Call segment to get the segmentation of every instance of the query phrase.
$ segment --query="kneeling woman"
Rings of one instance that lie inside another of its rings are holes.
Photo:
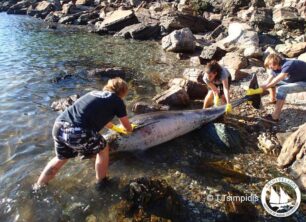
[[[225,68],[221,67],[217,62],[218,61],[213,60],[206,65],[203,80],[207,85],[209,89],[208,93],[205,98],[204,101],[203,108],[208,108],[212,106],[212,105],[217,106],[221,105],[222,104],[227,104],[226,109],[226,113],[231,112],[229,89],[231,81],[231,77],[229,71]]]

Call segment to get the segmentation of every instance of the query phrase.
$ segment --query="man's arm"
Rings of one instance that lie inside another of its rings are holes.
[[[280,74],[273,78],[268,84],[262,86],[260,87],[264,89],[263,90],[267,89],[268,88],[274,87],[277,83],[285,79],[286,77],[287,79],[288,73],[280,73]]]
[[[123,126],[126,130],[128,132],[132,132],[133,130],[132,126],[131,125],[127,116],[124,117],[118,119],[120,120],[120,121]]]

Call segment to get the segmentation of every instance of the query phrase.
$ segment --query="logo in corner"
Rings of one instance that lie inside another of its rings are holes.
[[[269,181],[264,187],[261,194],[261,198],[262,204],[265,210],[270,214],[276,217],[287,217],[291,215],[299,208],[301,201],[301,193],[298,186],[295,182],[290,179],[283,177],[279,177]]]

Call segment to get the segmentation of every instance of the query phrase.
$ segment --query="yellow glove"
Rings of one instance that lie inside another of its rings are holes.
[[[138,125],[133,123],[131,125],[133,130],[138,127]]]
[[[215,95],[214,98],[214,106],[218,106],[222,103],[220,103],[220,99],[218,95]]]
[[[246,95],[249,96],[257,94],[262,94],[263,92],[263,88],[251,89],[253,88],[246,90]]]
[[[118,133],[127,135],[128,133],[125,129],[119,126],[115,125],[113,125],[110,129]]]
[[[228,114],[232,112],[232,105],[229,103],[227,103],[225,109],[226,114]]]

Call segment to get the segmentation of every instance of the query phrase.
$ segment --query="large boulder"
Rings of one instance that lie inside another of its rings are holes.
[[[83,12],[79,12],[81,13],[78,13],[70,15],[65,16],[60,18],[58,22],[58,23],[63,24],[77,24],[77,19],[78,19],[80,15],[82,15]]]
[[[196,82],[204,83],[203,81],[203,77],[204,73],[202,69],[194,68],[186,68],[183,72],[183,77],[188,80]]]
[[[245,7],[249,6],[249,1],[239,0],[226,0],[228,1],[223,1],[223,8],[222,10],[224,14],[229,15],[234,15],[241,9]]]
[[[278,157],[277,161],[279,167],[289,167],[290,173],[295,179],[303,190],[306,190],[306,133],[305,135],[306,129],[306,124],[304,124],[300,126],[298,130],[291,134],[285,141],[282,147],[281,153]]]
[[[207,46],[203,47],[203,49],[200,56],[202,59],[207,61],[214,60],[220,60],[226,53],[226,51],[220,48],[216,45],[210,45],[212,46]]]
[[[305,52],[306,52],[306,42],[299,42],[301,43],[287,44],[281,44],[277,45],[275,49],[280,53],[281,53],[287,57],[291,58],[296,57]]]
[[[178,52],[192,52],[194,51],[196,46],[195,42],[195,38],[189,28],[182,28],[184,29],[174,31],[168,35],[162,38],[162,48],[167,51]]]
[[[160,32],[160,26],[157,24],[148,24],[138,23],[140,24],[135,24],[124,28],[119,32],[114,35],[116,36],[120,36],[128,39],[129,38],[137,39],[138,40],[142,40],[155,39],[159,36]]]
[[[274,22],[272,18],[272,11],[271,9],[259,8],[261,9],[256,9],[252,14],[249,21],[252,26],[259,31],[269,31],[273,29],[274,27]]]
[[[5,11],[7,11],[11,6],[15,5],[18,1],[19,0],[8,0],[10,1],[6,1],[0,2],[0,12]]]
[[[116,67],[112,67],[114,68],[99,68],[93,69],[88,71],[87,75],[90,77],[108,78],[114,78],[119,77],[124,79],[126,77],[126,73],[122,68]]]
[[[227,51],[231,51],[238,48],[239,49],[243,52],[244,56],[249,57],[257,57],[262,55],[262,52],[260,47],[259,46],[259,38],[257,32],[256,32],[248,25],[244,23],[233,22],[229,24],[228,31],[228,36],[225,38],[221,40],[216,43],[219,47]]]
[[[172,87],[173,86],[178,86],[184,89],[192,100],[199,99],[203,100],[205,97],[208,91],[207,86],[204,84],[194,81],[187,80],[182,78],[174,78],[169,81],[168,86]]]
[[[119,31],[125,27],[128,26],[135,24],[139,22],[137,18],[132,10],[118,10],[105,17],[104,21],[96,23],[96,30],[99,34],[99,32],[111,31],[115,31],[115,32]]]
[[[51,3],[47,1],[41,1],[43,2],[39,2],[35,8],[31,9],[29,9],[33,7],[31,7],[28,9],[27,14],[31,16],[35,16],[39,17],[44,18],[52,11],[55,9],[55,6]]]
[[[241,71],[241,69],[244,69],[248,67],[248,60],[244,57],[240,55],[240,54],[236,52],[231,52],[233,53],[228,53],[224,56],[220,62],[223,66],[227,68],[231,75],[232,80],[236,81],[246,77],[250,74]]]
[[[160,25],[165,28],[166,31],[169,32],[187,27],[194,33],[205,33],[205,32],[214,30],[217,26],[216,24],[209,21],[202,17],[198,16],[187,15],[180,13],[177,12],[168,14],[162,16],[160,20],[161,24]]]
[[[95,12],[86,13],[81,15],[77,20],[77,24],[80,25],[84,25],[88,24],[88,22],[94,19],[100,18],[99,17],[99,13],[94,11]]]
[[[31,1],[24,0],[24,1],[19,2],[10,7],[7,11],[7,14],[23,14],[23,15],[27,13],[28,7],[30,7],[32,5]]]
[[[189,104],[190,100],[189,96],[185,90],[182,87],[174,85],[169,89],[165,91],[162,92],[154,97],[153,100],[154,101],[159,104],[173,106],[185,106]]]
[[[167,111],[171,108],[168,106],[156,104],[151,104],[144,102],[137,102],[133,105],[132,110],[133,112],[137,114],[147,113],[151,112],[162,111]]]
[[[94,5],[94,0],[77,0],[76,3],[78,5],[82,5],[89,6]]]
[[[305,24],[305,20],[299,16],[297,8],[291,7],[278,7],[280,8],[276,8],[273,12],[273,20],[276,24],[275,28],[279,30],[285,29],[286,30],[290,30],[290,31],[298,29],[302,31],[303,31]]]

